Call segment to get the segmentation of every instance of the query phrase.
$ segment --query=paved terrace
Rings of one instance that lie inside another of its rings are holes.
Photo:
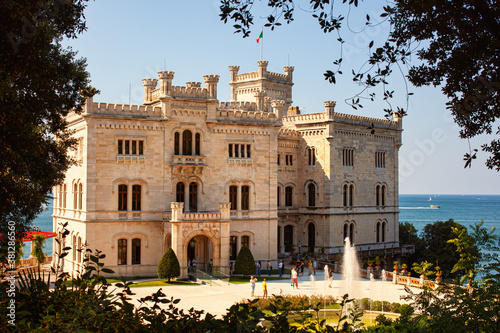
[[[137,299],[153,294],[160,288],[169,297],[182,300],[175,306],[186,311],[193,307],[196,310],[203,310],[219,317],[227,312],[228,308],[235,303],[250,298],[251,290],[250,283],[240,283],[242,284],[179,286],[145,287],[132,288],[134,302],[138,305]],[[334,274],[334,280],[330,289],[324,278],[323,271],[318,271],[313,282],[306,274],[298,279],[299,289],[293,289],[289,279],[267,281],[268,285],[268,295],[302,295],[327,294],[339,298],[345,294],[346,284],[340,274]],[[364,279],[352,282],[353,292],[349,293],[350,297],[361,298],[367,297],[373,300],[407,303],[399,297],[406,295],[403,285],[394,284],[390,281],[384,282],[379,280],[371,281]],[[262,274],[255,286],[255,297],[261,297],[263,293],[261,280],[267,276]],[[421,289],[411,287],[416,291]]]

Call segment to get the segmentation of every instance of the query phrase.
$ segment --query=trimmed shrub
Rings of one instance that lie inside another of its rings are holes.
[[[256,266],[254,258],[249,248],[245,245],[246,246],[242,246],[237,256],[236,261],[234,267],[234,274],[241,274],[245,276],[255,274],[256,270]]]
[[[371,310],[374,311],[381,311],[382,309],[382,302],[380,301],[373,301],[372,303]]]
[[[401,307],[401,304],[396,302],[392,303],[391,302],[390,312],[394,312],[397,313],[399,308]]]
[[[170,282],[170,279],[180,276],[180,265],[175,253],[172,248],[168,248],[159,263],[157,271],[159,278],[164,279],[168,279],[168,282]]]

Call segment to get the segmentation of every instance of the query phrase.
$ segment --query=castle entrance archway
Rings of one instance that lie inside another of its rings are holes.
[[[207,236],[203,235],[196,235],[189,240],[187,248],[187,258],[192,262],[196,259],[196,268],[205,272],[209,272],[210,269],[209,264],[211,259],[213,263],[214,246],[212,242]]]

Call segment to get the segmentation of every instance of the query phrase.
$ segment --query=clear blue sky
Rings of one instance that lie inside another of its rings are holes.
[[[93,101],[128,104],[130,98],[132,104],[140,104],[143,100],[142,78],[157,78],[157,71],[167,69],[175,72],[174,85],[184,85],[188,81],[203,81],[203,74],[220,74],[218,96],[220,101],[229,101],[229,65],[240,65],[240,72],[255,71],[260,57],[260,48],[256,41],[264,20],[256,16],[252,37],[244,39],[233,32],[232,24],[223,24],[219,19],[218,0],[200,0],[178,1],[169,0],[123,1],[98,0],[90,3],[86,11],[88,31],[75,40],[67,42],[82,57],[86,57],[93,85],[102,92]],[[500,174],[483,166],[487,155],[480,152],[471,169],[463,169],[462,155],[468,151],[468,142],[458,138],[458,131],[445,107],[446,100],[438,88],[414,88],[409,86],[414,95],[410,101],[408,116],[404,118],[403,146],[400,151],[400,193],[473,194],[500,194]],[[328,69],[334,69],[332,61],[339,56],[339,45],[336,41],[337,36],[324,34],[309,13],[297,7],[295,23],[281,27],[274,31],[264,30],[264,59],[269,61],[268,70],[281,73],[287,64],[295,66],[293,96],[294,105],[300,106],[303,113],[322,112],[324,100],[337,100],[336,112],[383,118],[386,105],[381,102],[366,102],[363,109],[356,111],[343,102],[361,90],[351,80],[351,68],[357,69],[363,64],[368,51],[365,47],[370,40],[383,41],[387,33],[383,25],[375,29],[354,34],[348,31],[344,33],[343,75],[335,86],[324,80],[323,73]],[[366,12],[374,19],[379,15],[375,9],[365,8],[349,13],[349,25],[353,32],[362,29]],[[404,80],[396,73],[389,81],[396,96],[393,105],[405,106]],[[479,148],[488,138],[482,137],[471,141],[472,148]],[[382,91],[376,90],[378,96]]]

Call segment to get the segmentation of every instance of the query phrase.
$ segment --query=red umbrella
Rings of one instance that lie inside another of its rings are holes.
[[[42,235],[46,238],[50,238],[58,236],[57,235],[57,234],[53,232],[49,232],[36,230],[30,230],[26,232],[24,237],[22,238],[22,242],[26,242],[33,241],[36,234],[37,235]]]

